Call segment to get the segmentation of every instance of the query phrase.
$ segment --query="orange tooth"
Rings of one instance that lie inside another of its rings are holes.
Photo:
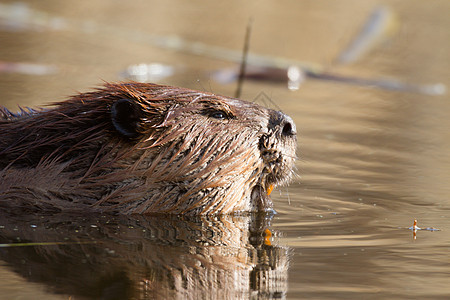
[[[274,188],[274,185],[272,184],[270,185],[269,185],[266,192],[267,192],[267,195],[270,195]]]

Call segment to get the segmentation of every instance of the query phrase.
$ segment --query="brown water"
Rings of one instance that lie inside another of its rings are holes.
[[[0,248],[0,299],[62,299],[154,297],[185,298],[392,299],[446,299],[450,297],[450,105],[448,94],[432,95],[345,84],[332,81],[307,79],[297,91],[288,91],[286,83],[248,80],[244,82],[242,99],[263,101],[266,94],[270,97],[269,106],[278,106],[293,118],[299,131],[298,178],[290,186],[271,193],[278,215],[194,220],[84,216],[25,216],[20,220],[3,217],[0,221],[0,243],[24,242],[42,244]],[[214,80],[213,71],[236,66],[234,52],[225,51],[220,61],[216,52],[193,55],[191,45],[174,51],[174,36],[190,42],[198,42],[195,49],[219,47],[241,53],[248,19],[253,18],[250,52],[267,56],[275,63],[277,58],[307,62],[322,67],[330,73],[361,78],[389,78],[417,85],[439,83],[450,86],[450,1],[294,1],[281,3],[270,1],[228,1],[224,3],[171,1],[90,1],[48,1],[0,2],[0,37],[0,103],[12,109],[17,106],[35,106],[62,99],[78,91],[85,91],[106,81],[117,81],[128,66],[141,63],[161,63],[174,68],[174,74],[157,82],[216,92],[233,96],[236,83],[222,84]],[[337,63],[337,58],[355,37],[374,9],[383,4],[393,16],[392,33],[351,64]],[[441,231],[418,230],[415,234],[409,229],[416,218],[420,227],[435,227]],[[5,62],[38,64],[37,70],[30,66],[9,65],[7,72]],[[33,70],[43,75],[29,74]]]

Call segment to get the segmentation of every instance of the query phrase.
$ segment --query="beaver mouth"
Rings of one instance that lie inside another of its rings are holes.
[[[283,185],[289,181],[293,174],[293,166],[295,158],[295,153],[290,153],[295,151],[289,142],[282,139],[280,143],[268,143],[270,136],[263,135],[260,139],[260,151],[262,160],[264,164],[259,183],[269,195],[274,186],[278,186]]]
[[[283,156],[280,151],[272,149],[268,150],[263,150],[261,151],[261,155],[265,164],[265,168],[264,170],[267,175],[266,176],[266,186],[273,185],[275,184],[283,178],[278,178],[280,177],[280,173],[279,169],[283,168]]]
[[[292,169],[289,165],[281,152],[277,150],[262,150],[261,154],[264,163],[264,167],[260,181],[259,185],[264,189],[266,195],[270,195],[274,187],[282,185],[290,179],[290,173],[292,173]]]

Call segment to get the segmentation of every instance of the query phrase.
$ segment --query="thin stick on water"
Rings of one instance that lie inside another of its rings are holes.
[[[245,71],[247,62],[249,47],[251,30],[252,28],[252,19],[250,19],[247,25],[246,33],[245,38],[243,51],[242,58],[240,66],[240,70],[238,79],[236,92],[235,94],[235,98],[239,98],[241,94],[245,75]]]

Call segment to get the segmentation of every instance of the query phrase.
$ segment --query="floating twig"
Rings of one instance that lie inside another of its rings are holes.
[[[250,37],[252,25],[252,19],[250,19],[248,24],[247,26],[245,38],[243,51],[241,64],[240,65],[239,77],[238,78],[237,87],[235,95],[235,98],[239,98],[241,94],[243,84],[245,76],[247,60],[249,48],[250,41]]]
[[[417,219],[414,219],[413,226],[409,227],[408,229],[413,231],[413,238],[415,241],[416,237],[416,232],[419,230],[435,231],[439,231],[441,230],[433,227],[431,227],[421,228],[417,226]]]

